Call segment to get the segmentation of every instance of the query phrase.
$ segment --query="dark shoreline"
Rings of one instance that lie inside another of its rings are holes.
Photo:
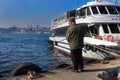
[[[114,69],[118,67],[119,67],[120,61],[119,61],[120,59],[115,59],[117,60],[109,60],[109,63],[105,64],[99,63],[93,63],[86,65],[85,66],[85,71],[81,73],[75,73],[71,71],[71,68],[66,67],[68,68],[54,69],[49,72],[45,73],[40,73],[38,77],[35,79],[40,80],[102,80],[99,78],[99,74],[100,76],[103,72],[104,71]],[[8,77],[1,78],[0,80],[28,80],[28,77],[25,75],[21,75],[23,76]],[[67,73],[67,77],[66,75]]]

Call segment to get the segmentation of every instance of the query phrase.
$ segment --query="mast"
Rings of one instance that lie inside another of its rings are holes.
[[[97,2],[102,1],[100,0],[94,0]]]
[[[115,4],[117,4],[117,0],[115,0]]]

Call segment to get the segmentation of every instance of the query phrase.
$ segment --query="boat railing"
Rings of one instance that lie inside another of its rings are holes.
[[[58,25],[60,25],[66,22],[67,20],[68,19],[64,19],[59,21],[58,20]]]
[[[67,18],[57,21],[53,21],[52,24],[52,29],[55,28],[56,28],[61,25],[68,23],[70,18],[71,18],[78,19],[75,17],[71,17]]]

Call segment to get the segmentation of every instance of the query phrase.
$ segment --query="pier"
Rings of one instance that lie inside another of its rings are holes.
[[[75,73],[71,71],[71,68],[73,68],[69,66],[64,68],[54,69],[50,71],[41,73],[37,75],[34,79],[29,79],[27,76],[27,75],[16,76],[12,77],[13,76],[1,78],[0,80],[103,80],[99,77],[102,77],[102,73],[107,70],[112,70],[117,68],[118,66],[119,68],[120,60],[119,62],[120,58],[118,58],[114,60],[110,60],[109,63],[104,64],[100,63],[95,63],[95,62],[88,64],[86,64],[84,70],[86,71],[79,73]],[[116,78],[117,78],[119,72],[118,71],[116,76],[115,74]],[[112,77],[113,76],[109,77],[112,78]]]

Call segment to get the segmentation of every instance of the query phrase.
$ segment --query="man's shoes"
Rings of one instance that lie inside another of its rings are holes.
[[[78,69],[78,73],[83,72],[85,70],[81,69]]]
[[[74,70],[73,68],[72,72],[74,72],[79,73],[85,71],[82,69]]]

